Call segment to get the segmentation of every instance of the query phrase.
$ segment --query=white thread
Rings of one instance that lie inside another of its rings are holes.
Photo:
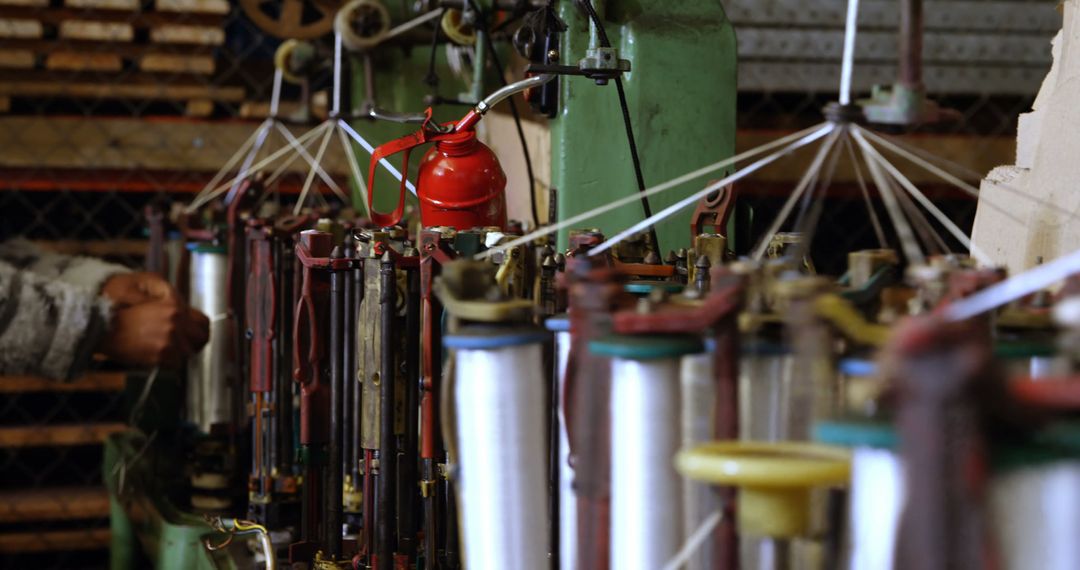
[[[945,309],[943,316],[948,321],[958,321],[967,319],[1002,306],[1030,294],[1046,288],[1072,275],[1080,272],[1080,250],[1076,250],[1064,256],[1021,273],[960,300],[950,303]]]
[[[860,166],[849,137],[844,137],[843,141],[856,178],[857,183],[864,201],[872,225],[880,248],[884,249],[888,247],[883,228],[876,211],[871,200],[868,188]]]
[[[745,177],[795,150],[813,142],[833,131],[835,127],[832,123],[823,126],[779,151],[755,162],[743,169],[715,183],[709,185],[704,189],[678,201],[650,217],[631,226],[590,250],[587,255],[592,256],[607,250],[616,245],[623,240],[634,235],[695,203],[703,197],[716,190]]]
[[[711,562],[706,562],[707,566],[696,566],[691,558],[696,552],[699,556],[703,553],[697,552],[707,541],[711,537],[711,533],[722,520],[722,511],[715,511],[704,519],[699,527],[689,536],[681,549],[675,556],[665,564],[664,570],[679,570],[684,564],[691,568],[712,568]]]
[[[819,150],[810,166],[805,172],[797,186],[774,219],[769,229],[764,235],[752,254],[752,258],[756,260],[761,258],[766,251],[773,237],[779,230],[790,214],[792,209],[802,195],[808,189],[820,170],[824,160],[834,145],[838,136],[846,131],[842,129],[831,132],[829,137]]]
[[[863,158],[867,164],[871,175],[882,197],[891,221],[899,236],[903,252],[909,264],[920,265],[925,262],[925,258],[916,241],[911,227],[901,211],[900,206],[877,162],[871,159],[867,149],[869,145],[863,137],[859,129],[850,131],[858,144],[863,154]]]
[[[339,115],[340,111],[341,83],[342,51],[342,35],[339,31],[335,31],[334,36],[333,78],[333,97],[331,115],[335,117]]]
[[[893,451],[864,447],[854,449],[852,461],[852,483],[850,492],[851,548],[851,570],[889,570],[893,568],[894,553],[901,511],[904,503],[904,474],[900,458]]]
[[[187,212],[191,213],[203,196],[211,192],[211,189],[220,182],[254,143],[259,134],[259,130],[266,121],[264,121],[259,128],[255,129],[245,141],[227,161],[223,167],[218,171],[197,195],[193,198],[192,205],[188,207]]]
[[[642,193],[635,193],[553,224],[539,229],[494,248],[483,251],[474,256],[475,259],[484,259],[497,252],[505,251],[516,246],[534,241],[539,238],[562,230],[610,211],[631,203],[639,203],[642,196],[651,196],[681,185],[746,159],[792,142],[827,127],[827,123],[822,123],[789,135],[672,179],[648,189]]]
[[[442,16],[442,10],[435,9],[402,24],[392,29],[383,36],[380,41],[385,41],[417,27],[432,20]]]
[[[359,191],[360,197],[360,202],[366,215],[370,218],[370,211],[367,202],[367,185],[356,158],[355,153],[343,129],[337,127],[336,131],[339,136],[339,140],[351,172]],[[347,205],[350,202],[346,200]]]
[[[499,570],[510,568],[525,570],[545,570],[548,566],[549,538],[545,424],[545,382],[541,375],[542,363],[541,344],[534,343],[488,350],[456,349],[454,397],[456,415],[460,473],[459,483],[462,529],[465,567],[474,570]]]
[[[1004,570],[1024,570],[1028,569],[1065,570],[1080,568],[1080,541],[1075,540],[1080,528],[1080,509],[1074,508],[1080,501],[1080,464],[1074,459],[1023,469],[1017,469],[995,477],[990,486],[988,506],[992,523],[992,530]]]
[[[341,198],[347,201],[347,198],[341,188],[313,157],[308,152],[305,145],[300,144],[295,137],[285,126],[279,122],[275,125],[289,144],[295,151],[298,156],[304,158],[310,168],[314,168],[321,179]],[[296,155],[290,158],[289,164],[296,159]],[[333,125],[327,128],[333,129],[337,125]]]
[[[707,352],[683,356],[680,366],[681,401],[681,449],[688,449],[715,439],[716,383],[713,364],[714,354]],[[722,508],[719,496],[708,482],[684,480],[683,497],[683,513],[684,529],[688,532],[708,524],[711,514]],[[714,541],[711,535],[707,534],[696,544],[693,535],[686,537],[687,546],[694,542],[691,552],[677,566],[686,563],[688,570],[707,570],[712,568]]]
[[[904,189],[937,219],[963,246],[967,247],[971,254],[981,263],[985,265],[993,265],[992,260],[979,248],[972,243],[969,237],[921,192],[893,165],[886,160],[868,143],[864,151],[868,153],[870,159],[877,161],[900,185]]]
[[[578,566],[577,521],[577,499],[573,486],[574,472],[569,462],[570,457],[569,440],[567,429],[567,419],[565,414],[566,398],[565,388],[566,370],[571,341],[571,333],[567,331],[558,331],[555,335],[558,380],[560,401],[558,405],[559,436],[557,453],[559,478],[559,566],[561,570],[576,570]]]
[[[856,129],[872,140],[905,158],[971,196],[980,199],[980,190],[931,163],[927,160],[913,153],[911,149],[905,148],[897,141],[891,141],[869,130],[856,125]],[[1051,203],[1029,195],[1010,185],[1005,184],[986,178],[985,181],[989,184],[1003,189],[1037,204],[1054,208],[1061,212],[1065,212]],[[1025,223],[1010,211],[989,201],[984,199],[985,204],[1019,224]],[[949,163],[951,167],[967,171],[970,175],[983,176],[955,163]]]
[[[232,416],[231,363],[229,358],[231,349],[231,330],[226,318],[218,318],[229,313],[226,291],[227,271],[227,254],[219,252],[203,252],[195,250],[191,253],[190,285],[190,301],[191,307],[214,317],[211,323],[209,342],[200,352],[192,356],[188,368],[187,404],[187,419],[199,427],[203,433],[210,433],[212,425],[233,422]]]
[[[619,358],[611,360],[612,393],[610,413],[611,417],[611,567],[623,570],[654,570],[663,566],[679,549],[682,536],[682,477],[675,471],[673,457],[679,445],[679,361],[674,358],[638,361]]]
[[[294,207],[293,214],[297,215],[301,212],[315,176],[318,166],[321,162],[332,135],[333,126],[328,126],[316,154],[312,168],[310,168],[298,199]]]
[[[200,193],[201,199],[197,197],[186,210],[189,213],[193,212],[208,201],[212,200],[225,191],[240,177],[238,176],[222,184],[207,194]],[[291,150],[291,147],[282,147],[252,167],[257,170],[277,160]],[[326,125],[325,123],[298,137],[297,141],[303,143],[322,132]],[[227,165],[226,171],[232,167]]]
[[[839,104],[844,105],[849,105],[851,101],[851,88],[855,43],[857,28],[858,0],[848,0],[848,5],[845,29],[839,97]]]
[[[374,153],[374,147],[355,130],[345,120],[339,120],[338,123],[342,129],[370,155]],[[403,177],[402,173],[397,169],[385,158],[379,160],[379,162],[386,170],[400,182]],[[407,189],[415,195],[417,192],[415,185],[406,178],[404,181]]]

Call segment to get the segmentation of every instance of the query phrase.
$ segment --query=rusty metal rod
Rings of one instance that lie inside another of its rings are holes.
[[[901,0],[900,4],[899,53],[899,81],[901,85],[912,90],[922,90],[923,85],[922,74],[923,14],[922,0]]]
[[[342,482],[343,468],[342,460],[344,364],[345,355],[344,330],[344,297],[346,273],[340,270],[330,271],[329,328],[330,369],[329,380],[329,390],[330,404],[328,450],[327,488],[325,496],[325,530],[327,553],[334,561],[342,556],[342,528],[343,514],[342,510],[343,488]],[[344,256],[339,245],[332,251],[331,258],[340,258]]]
[[[394,526],[394,486],[396,479],[396,450],[394,428],[394,403],[396,372],[396,281],[395,262],[387,252],[382,258],[380,267],[381,289],[380,307],[381,319],[380,417],[379,472],[377,481],[376,516],[376,560],[380,567],[390,567],[394,548],[393,532]]]

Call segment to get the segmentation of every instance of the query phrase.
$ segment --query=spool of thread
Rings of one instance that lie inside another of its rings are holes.
[[[213,425],[232,423],[233,400],[230,355],[232,339],[232,327],[228,318],[211,320],[209,341],[203,349],[192,357],[188,367],[187,400],[187,420],[197,426],[202,433],[210,433]],[[214,316],[228,314],[227,289],[227,256],[225,247],[205,244],[189,244],[188,248],[191,252],[189,301],[191,306],[204,314]]]
[[[681,359],[680,368],[681,404],[680,408],[681,422],[681,449],[689,449],[715,439],[716,385],[713,363],[714,355],[710,352],[686,355]],[[683,528],[685,533],[691,533],[702,526],[706,519],[722,508],[718,493],[708,483],[700,481],[685,481],[683,492]],[[708,570],[713,567],[714,547],[714,532],[708,537],[688,561],[685,567],[689,570]]]
[[[559,511],[559,569],[564,570],[576,570],[578,561],[577,528],[577,499],[573,488],[574,472],[570,464],[570,452],[567,425],[565,391],[566,368],[571,341],[568,318],[564,316],[548,318],[545,324],[555,335],[556,372],[559,386],[558,418],[559,424],[557,450],[559,481],[558,491]]]
[[[1050,428],[1039,434],[1039,444],[1000,446],[994,450],[995,472],[990,484],[988,503],[993,537],[1003,570],[1023,570],[1037,568],[1041,570],[1062,570],[1080,568],[1080,517],[1080,456],[1076,444],[1080,429],[1070,424],[1061,424]]]
[[[852,466],[849,505],[850,548],[847,567],[851,570],[892,570],[900,517],[904,502],[904,476],[902,462],[895,450],[898,438],[892,425],[885,423],[850,421],[826,421],[814,425],[814,439],[819,442],[852,448]]]
[[[350,51],[359,52],[369,50],[382,42],[391,29],[391,19],[388,9],[378,0],[353,0],[339,9],[334,20],[334,29],[341,37],[342,44]],[[377,28],[364,35],[359,35],[354,26],[354,20],[360,12],[364,12],[364,17],[375,19]]]
[[[805,431],[792,426],[791,399],[794,370],[794,359],[789,350],[778,344],[759,342],[745,345],[742,351],[739,370],[739,429],[740,439],[750,441],[778,441],[806,439]],[[803,431],[802,437],[797,437],[799,431]]]
[[[682,356],[702,351],[700,338],[679,336],[625,336],[617,335],[590,342],[590,350],[598,355],[611,357],[612,396],[611,401],[611,567],[625,570],[662,568],[679,550],[683,538],[682,479],[675,470],[673,461],[680,444],[680,398],[679,367]]]
[[[540,330],[473,327],[444,339],[444,344],[455,351],[456,360],[453,393],[457,429],[459,506],[462,525],[461,533],[465,567],[471,570],[499,570],[507,568],[526,570],[546,570],[549,565],[548,491],[546,478],[547,446],[545,428],[545,381],[542,374],[542,343],[548,336]]]

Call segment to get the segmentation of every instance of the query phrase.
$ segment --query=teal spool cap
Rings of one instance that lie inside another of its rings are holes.
[[[444,346],[451,349],[472,350],[490,350],[543,342],[549,340],[551,334],[546,331],[533,327],[508,327],[472,326],[444,337],[443,342]]]
[[[608,336],[589,342],[589,351],[595,355],[632,360],[651,360],[675,358],[690,354],[696,354],[704,351],[704,343],[700,337],[689,335],[616,335]]]

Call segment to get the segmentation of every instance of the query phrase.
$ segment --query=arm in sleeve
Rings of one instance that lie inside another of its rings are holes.
[[[92,354],[107,332],[110,318],[110,302],[97,294],[95,290],[47,278],[0,261],[0,374],[33,374],[60,380],[69,380],[82,374],[90,362]]]
[[[17,238],[0,243],[0,262],[5,262],[24,272],[30,272],[48,280],[58,281],[96,292],[100,291],[105,281],[113,275],[130,271],[126,267],[87,257],[63,255],[45,251],[24,238]]]

